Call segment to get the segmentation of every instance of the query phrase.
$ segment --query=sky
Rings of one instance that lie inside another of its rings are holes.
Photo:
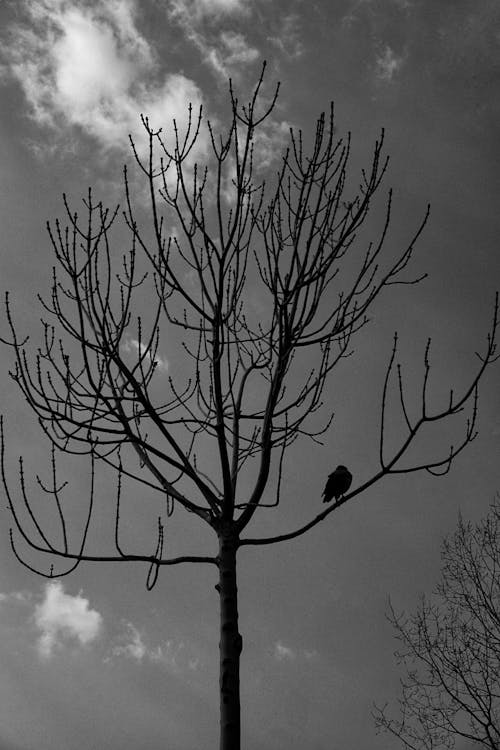
[[[451,388],[462,388],[479,365],[475,352],[484,347],[500,270],[499,238],[500,8],[495,0],[228,0],[0,0],[0,273],[2,292],[10,290],[16,323],[35,343],[40,335],[38,294],[47,293],[53,261],[44,222],[62,215],[62,192],[76,205],[91,184],[111,205],[123,199],[121,166],[132,161],[127,134],[131,133],[143,149],[140,112],[168,134],[174,117],[185,126],[188,102],[201,104],[214,123],[224,123],[229,75],[244,98],[250,94],[266,59],[268,86],[281,82],[278,104],[260,156],[263,169],[272,166],[290,126],[312,133],[316,118],[334,100],[338,133],[352,132],[352,178],[357,180],[383,127],[390,163],[383,190],[394,189],[393,216],[386,252],[390,258],[408,241],[431,203],[431,216],[411,263],[416,275],[429,274],[419,286],[392,286],[374,306],[371,324],[358,335],[354,354],[335,371],[326,397],[336,416],[322,447],[306,441],[293,449],[284,471],[284,502],[257,520],[251,536],[291,530],[318,513],[326,475],[339,463],[349,466],[357,486],[376,468],[380,399],[394,331],[398,330],[401,361],[414,407],[419,401],[426,338],[432,336],[430,402],[437,406]],[[243,748],[250,750],[388,749],[397,747],[391,738],[375,735],[371,706],[397,702],[399,674],[393,656],[396,644],[386,616],[389,596],[396,609],[411,611],[439,580],[441,538],[455,528],[458,512],[475,521],[485,515],[500,485],[500,399],[497,364],[486,373],[479,397],[478,436],[443,478],[414,474],[384,479],[298,539],[275,546],[243,548],[239,554],[240,627],[244,642],[241,671]],[[70,576],[47,582],[20,566],[10,550],[8,531],[11,521],[3,500],[0,509],[0,750],[85,750],[102,747],[182,750],[216,746],[218,733],[218,609],[214,568],[187,566],[163,570],[154,591],[146,591],[143,564],[83,564]],[[8,375],[12,352],[2,348],[0,407],[6,418],[8,475],[14,483],[17,457],[22,453],[30,476],[47,476],[50,453],[34,418]],[[135,488],[125,497],[127,543],[145,555],[153,551],[155,515]],[[215,555],[215,541],[197,523],[177,512],[166,532],[171,547]],[[72,459],[61,467],[76,540],[89,485],[88,463]],[[112,550],[113,541],[108,509],[114,498],[113,477],[98,474],[98,521],[92,530],[95,548]],[[459,415],[447,429],[427,435],[419,450],[444,451],[461,433],[466,415]],[[158,379],[182,367],[166,342],[158,355]],[[383,218],[383,195],[368,223],[375,233]],[[29,481],[37,503],[45,502],[35,481]],[[202,136],[195,157],[202,159],[207,145]],[[395,441],[402,426],[395,419],[390,432]],[[128,343],[131,357],[140,345],[132,336]],[[7,336],[6,319],[1,313],[0,335]]]

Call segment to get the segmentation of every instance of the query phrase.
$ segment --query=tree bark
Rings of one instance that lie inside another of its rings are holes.
[[[238,610],[236,564],[236,554],[238,546],[238,538],[232,531],[225,529],[219,533],[219,582],[216,587],[219,593],[220,603],[220,750],[240,750],[240,693],[239,674],[240,656],[242,649],[242,638],[238,630]]]

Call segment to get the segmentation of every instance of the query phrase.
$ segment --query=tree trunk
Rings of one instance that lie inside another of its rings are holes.
[[[237,537],[233,534],[224,530],[219,533],[219,583],[217,588],[220,598],[220,750],[240,750],[240,697],[239,674],[240,655],[242,650],[242,638],[238,631],[238,611],[236,565]]]

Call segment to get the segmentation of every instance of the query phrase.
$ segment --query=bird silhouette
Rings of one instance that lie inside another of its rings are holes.
[[[329,502],[334,498],[337,500],[347,492],[352,482],[352,476],[348,469],[344,465],[339,465],[334,472],[330,474],[323,492],[323,502]]]

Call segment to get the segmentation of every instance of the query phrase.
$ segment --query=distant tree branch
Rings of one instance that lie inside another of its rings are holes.
[[[391,604],[389,617],[402,648],[395,655],[407,674],[401,682],[400,718],[390,718],[387,713],[387,706],[375,709],[374,716],[377,728],[390,733],[401,741],[402,745],[413,750],[432,750],[453,748],[457,740],[465,739],[493,750],[498,748],[500,740],[500,593],[499,589],[500,555],[500,506],[497,498],[486,518],[475,526],[460,517],[457,531],[442,543],[442,577],[431,600],[423,596],[416,613],[412,615],[397,614]]]

